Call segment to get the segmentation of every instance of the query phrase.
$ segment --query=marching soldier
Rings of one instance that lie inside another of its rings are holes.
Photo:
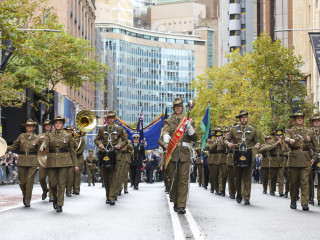
[[[80,194],[81,178],[81,172],[83,171],[84,163],[84,158],[83,153],[85,149],[85,140],[82,135],[81,137],[81,133],[80,131],[80,135],[75,138],[75,145],[77,146],[76,149],[75,149],[78,162],[78,166],[79,170],[76,172],[74,172],[73,187],[72,195],[73,194],[78,195]]]
[[[107,114],[107,118],[108,122],[107,126],[99,128],[98,133],[94,142],[99,148],[99,149],[103,150],[107,147],[109,136],[111,139],[111,143],[116,152],[116,155],[118,155],[119,150],[126,146],[128,142],[127,137],[125,130],[121,127],[114,123],[116,116],[116,112],[110,109]],[[103,177],[106,193],[106,204],[115,205],[115,202],[118,190],[118,186],[117,171],[117,167],[116,166],[112,167],[101,167],[100,170]],[[118,156],[117,161],[118,163]],[[121,144],[120,142],[121,139]]]
[[[74,182],[74,177],[75,175],[73,166],[72,168],[71,166],[68,170],[68,174],[66,186],[66,195],[67,197],[71,197],[72,189]],[[63,130],[72,135],[73,135],[73,130],[71,126],[68,126]],[[75,142],[75,148],[77,144]]]
[[[199,187],[200,187],[204,185],[203,180],[204,179],[203,176],[203,161],[201,159],[201,142],[199,147],[195,149],[196,155],[196,168],[198,172],[198,179]]]
[[[170,193],[173,199],[174,205],[174,210],[180,214],[185,214],[186,203],[188,190],[188,182],[191,162],[192,152],[192,143],[198,140],[197,134],[194,129],[195,127],[195,121],[190,122],[188,119],[185,123],[185,126],[187,129],[186,133],[178,136],[175,132],[179,134],[181,133],[178,131],[183,119],[183,100],[180,98],[176,98],[173,102],[173,113],[170,119],[164,120],[163,133],[159,140],[160,146],[167,150],[167,159],[168,157],[168,150],[167,148],[171,138],[180,138],[171,154],[171,160],[167,166],[170,178],[170,188],[172,188]],[[181,153],[179,148],[181,147]],[[180,141],[183,139],[183,142]]]
[[[288,163],[289,171],[291,200],[290,209],[297,209],[296,202],[298,198],[299,188],[299,184],[301,187],[301,203],[303,211],[308,211],[309,209],[308,205],[309,195],[309,177],[311,166],[314,162],[313,158],[318,156],[319,149],[319,145],[316,139],[314,132],[304,126],[304,118],[305,114],[299,109],[295,114],[289,117],[294,118],[295,124],[293,128],[287,130],[286,133],[285,141],[289,146],[290,149]],[[309,151],[312,150],[313,154]]]
[[[66,184],[68,175],[68,171],[70,167],[74,167],[75,171],[78,171],[78,163],[75,152],[75,144],[72,135],[63,131],[63,126],[66,120],[60,116],[58,116],[49,122],[54,126],[55,131],[50,133],[45,137],[39,151],[43,151],[47,148],[49,148],[49,152],[47,162],[47,167],[49,180],[49,184],[52,191],[54,200],[53,203],[53,208],[58,212],[62,212],[62,207],[64,203],[64,193],[66,188]]]
[[[33,132],[37,123],[30,119],[25,123],[26,133],[19,134],[19,137],[15,140],[11,146],[8,146],[7,151],[12,151],[19,148],[19,159],[17,164],[19,173],[18,176],[20,188],[22,192],[23,196],[23,203],[25,207],[30,207],[31,200],[33,187],[37,168],[39,165],[37,158],[37,152],[40,144],[40,140],[38,136]]]
[[[315,162],[312,167],[312,171],[310,175],[310,194],[309,202],[310,204],[314,204],[314,180],[317,173],[318,175],[318,180],[317,193],[317,197],[318,205],[320,205],[320,183],[319,185],[320,179],[320,167],[319,156],[315,156],[314,158]],[[315,137],[319,145],[320,131],[319,127],[320,125],[320,115],[318,114],[314,114],[312,117],[312,123],[313,127],[311,128],[314,132]]]
[[[42,195],[42,200],[45,200],[47,196],[48,191],[49,191],[49,202],[53,202],[53,197],[52,192],[50,188],[48,189],[46,179],[48,175],[47,173],[47,169],[41,166],[39,166],[39,181],[43,192]],[[51,126],[50,121],[51,120],[47,119],[43,122],[44,133],[42,133],[38,135],[41,141],[43,141],[44,137],[49,133],[51,132],[52,124]]]
[[[143,144],[140,144],[139,141],[140,136],[137,134],[133,134],[132,139],[133,137],[133,147],[134,151],[131,157],[131,161],[130,165],[131,171],[132,180],[134,189],[136,190],[140,189],[138,188],[141,177],[141,171],[144,159],[145,160],[146,159],[145,152]]]
[[[93,150],[91,149],[89,150],[89,154],[86,158],[86,162],[88,175],[88,186],[91,186],[91,181],[94,187],[95,185],[95,177],[96,165],[97,159],[95,155],[93,155]]]
[[[267,194],[267,190],[269,179],[270,174],[270,170],[269,166],[271,155],[270,150],[271,150],[270,148],[272,144],[271,140],[271,136],[267,135],[265,137],[265,144],[262,144],[261,148],[258,151],[258,153],[262,153],[261,166],[262,178],[263,190],[263,194]],[[270,195],[272,195],[272,191],[270,188]]]
[[[233,149],[230,149],[228,146],[227,148],[227,171],[228,185],[229,195],[230,199],[235,199],[235,190],[234,181],[233,164]],[[230,134],[230,130],[229,128],[225,128],[224,133],[226,138],[227,135]]]
[[[220,151],[219,162],[219,182],[222,184],[219,184],[219,188],[220,194],[221,196],[225,196],[225,192],[227,176],[227,164],[226,166],[227,158],[227,146],[224,141],[223,132],[224,129],[221,129],[221,133],[220,133],[222,138],[220,139],[220,136],[218,137],[220,140],[218,140],[218,150]],[[218,133],[217,131],[216,136]]]
[[[260,145],[257,135],[256,129],[252,127],[248,124],[248,112],[245,110],[241,110],[238,116],[236,116],[240,121],[239,125],[230,129],[230,134],[226,136],[225,142],[229,148],[233,148],[241,145],[242,144],[246,145],[247,149],[248,156],[252,155],[252,147],[259,149]],[[237,194],[236,199],[238,203],[241,203],[243,197],[244,199],[244,205],[250,205],[251,181],[252,170],[253,162],[251,165],[246,167],[234,166],[235,181],[235,185]]]
[[[125,157],[125,161],[124,176],[123,185],[124,189],[124,193],[127,194],[128,192],[128,175],[130,171],[131,155],[132,155],[134,150],[132,145],[131,141],[128,141],[127,149]]]

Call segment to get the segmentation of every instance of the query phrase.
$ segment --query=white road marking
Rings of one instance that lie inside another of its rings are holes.
[[[193,235],[196,240],[204,240],[203,234],[202,233],[200,229],[199,228],[198,224],[197,224],[189,210],[186,207],[186,213],[185,215],[188,222]]]
[[[172,225],[173,227],[175,240],[184,240],[185,238],[180,222],[179,218],[176,212],[175,213],[173,209],[173,205],[170,201],[169,196],[167,193],[166,195],[169,207],[170,215],[171,215]]]

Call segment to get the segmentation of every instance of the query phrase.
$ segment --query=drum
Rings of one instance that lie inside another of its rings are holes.
[[[318,158],[317,162],[316,160],[312,166],[312,172],[316,173],[320,173],[320,161]]]
[[[234,152],[233,156],[233,160],[234,166],[239,167],[246,167],[251,166],[252,162],[252,151],[251,149],[246,151],[240,151],[239,149],[235,149]]]
[[[108,168],[111,167],[116,167],[117,160],[116,159],[116,153],[114,149],[107,150],[107,149],[105,150],[99,150],[98,152],[98,156],[101,168],[102,167]]]

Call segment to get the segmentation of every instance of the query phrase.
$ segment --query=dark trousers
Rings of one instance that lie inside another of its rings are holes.
[[[221,175],[221,188],[219,189],[221,193],[222,192],[225,193],[226,182],[227,176],[227,167],[225,163],[221,163],[220,165],[219,163],[219,171]]]
[[[214,165],[216,164],[212,164],[210,165],[209,166],[210,183],[211,189],[209,190],[219,192],[219,166],[218,164]]]
[[[263,190],[266,191],[267,191],[269,176],[269,168],[267,167],[263,167],[261,168],[262,174],[262,178]]]
[[[209,170],[208,166],[203,166],[204,176],[204,186],[207,187],[209,182]]]
[[[152,183],[153,175],[153,170],[155,170],[151,167],[147,167],[149,168],[146,168],[146,172],[147,180],[148,183]]]
[[[270,190],[271,192],[275,192],[276,190],[277,176],[279,168],[270,168]]]
[[[141,165],[134,166],[132,165],[130,166],[131,170],[132,178],[133,185],[134,187],[138,187],[140,181],[141,175]]]
[[[235,191],[234,178],[233,166],[229,166],[226,168],[228,168],[227,172],[228,176],[228,183],[229,195],[235,195]]]

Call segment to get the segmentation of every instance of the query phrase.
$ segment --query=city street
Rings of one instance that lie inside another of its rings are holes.
[[[127,239],[318,239],[320,232],[318,225],[320,214],[320,206],[310,206],[310,212],[302,212],[298,202],[298,210],[291,210],[289,206],[290,200],[278,196],[262,195],[262,185],[254,184],[252,189],[251,206],[246,206],[228,198],[214,195],[193,183],[191,188],[186,215],[179,215],[173,212],[172,203],[168,204],[168,198],[164,191],[163,183],[148,184],[142,183],[137,192],[129,188],[129,194],[121,195],[115,206],[105,205],[105,193],[100,183],[93,187],[89,187],[83,182],[80,196],[66,198],[62,213],[56,213],[48,199],[44,201],[40,200],[41,192],[39,185],[35,185],[31,208],[22,207],[20,191],[18,185],[0,186],[0,218],[2,222],[1,235],[7,239]]]

